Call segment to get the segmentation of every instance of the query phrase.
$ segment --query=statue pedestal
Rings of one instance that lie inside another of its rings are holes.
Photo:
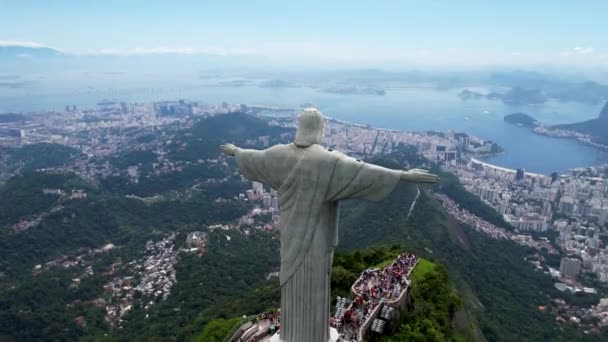
[[[339,338],[339,334],[337,330],[335,328],[331,327],[330,328],[330,338],[328,342],[337,342]],[[290,342],[288,341],[284,341],[280,339],[279,333],[276,333],[270,338],[270,342]]]

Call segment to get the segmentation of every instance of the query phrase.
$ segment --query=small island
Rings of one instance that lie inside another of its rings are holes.
[[[484,99],[491,100],[501,100],[504,104],[513,106],[532,105],[543,104],[548,100],[547,96],[539,89],[526,89],[516,86],[503,93],[493,91],[486,94],[468,89],[463,89],[458,95],[459,98],[464,101],[473,100],[480,100]]]
[[[320,90],[321,92],[339,94],[344,94],[365,95],[374,95],[381,96],[385,95],[385,90],[381,88],[375,87],[348,86],[339,86],[327,88]]]
[[[547,101],[547,97],[541,90],[537,89],[525,89],[518,86],[512,88],[506,93],[502,96],[502,100],[504,104],[517,106],[522,105],[531,105],[542,104]]]
[[[528,127],[532,128],[537,126],[541,124],[536,119],[529,115],[524,113],[518,112],[519,113],[514,113],[507,115],[504,117],[504,121],[513,124],[524,127]]]
[[[260,82],[259,87],[264,88],[298,88],[301,86],[299,85],[288,81],[277,79],[273,79],[261,83]]]
[[[481,93],[467,89],[463,89],[458,95],[459,98],[464,101],[473,100],[479,100],[485,97],[485,95]]]
[[[222,81],[216,84],[216,86],[223,87],[242,87],[251,85],[249,80],[240,79],[236,79],[238,80]]]

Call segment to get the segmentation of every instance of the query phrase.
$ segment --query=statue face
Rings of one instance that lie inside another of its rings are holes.
[[[314,144],[318,144],[322,141],[325,120],[321,113],[317,110],[313,108],[309,108],[302,112],[299,117],[299,124],[297,130],[295,141],[295,144],[300,147],[307,147]]]

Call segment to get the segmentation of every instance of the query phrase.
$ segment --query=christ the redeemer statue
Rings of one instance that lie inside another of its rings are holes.
[[[333,253],[338,241],[339,200],[354,198],[373,201],[378,201],[390,194],[400,180],[418,183],[433,183],[439,180],[437,176],[418,169],[407,171],[389,169],[360,161],[319,145],[322,138],[325,119],[317,109],[307,109],[299,116],[299,124],[294,143],[274,146],[264,150],[241,149],[229,143],[220,147],[223,153],[234,157],[241,172],[247,179],[263,183],[278,191],[280,214],[280,251],[281,319],[280,340],[286,342],[326,342],[330,340],[329,320],[330,298],[330,281]]]

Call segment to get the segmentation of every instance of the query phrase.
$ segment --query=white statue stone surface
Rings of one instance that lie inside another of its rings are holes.
[[[423,170],[415,169],[407,171],[389,169],[360,161],[319,145],[322,137],[325,119],[317,109],[307,109],[299,116],[299,124],[294,143],[274,146],[264,150],[241,149],[231,144],[221,145],[222,152],[234,157],[241,172],[247,179],[263,183],[278,191],[280,216],[280,251],[281,319],[280,340],[286,342],[330,342],[329,314],[330,304],[330,279],[334,249],[338,242],[339,200],[355,198],[372,201],[378,201],[386,197],[393,190],[400,180],[419,183],[435,183],[438,177]]]

